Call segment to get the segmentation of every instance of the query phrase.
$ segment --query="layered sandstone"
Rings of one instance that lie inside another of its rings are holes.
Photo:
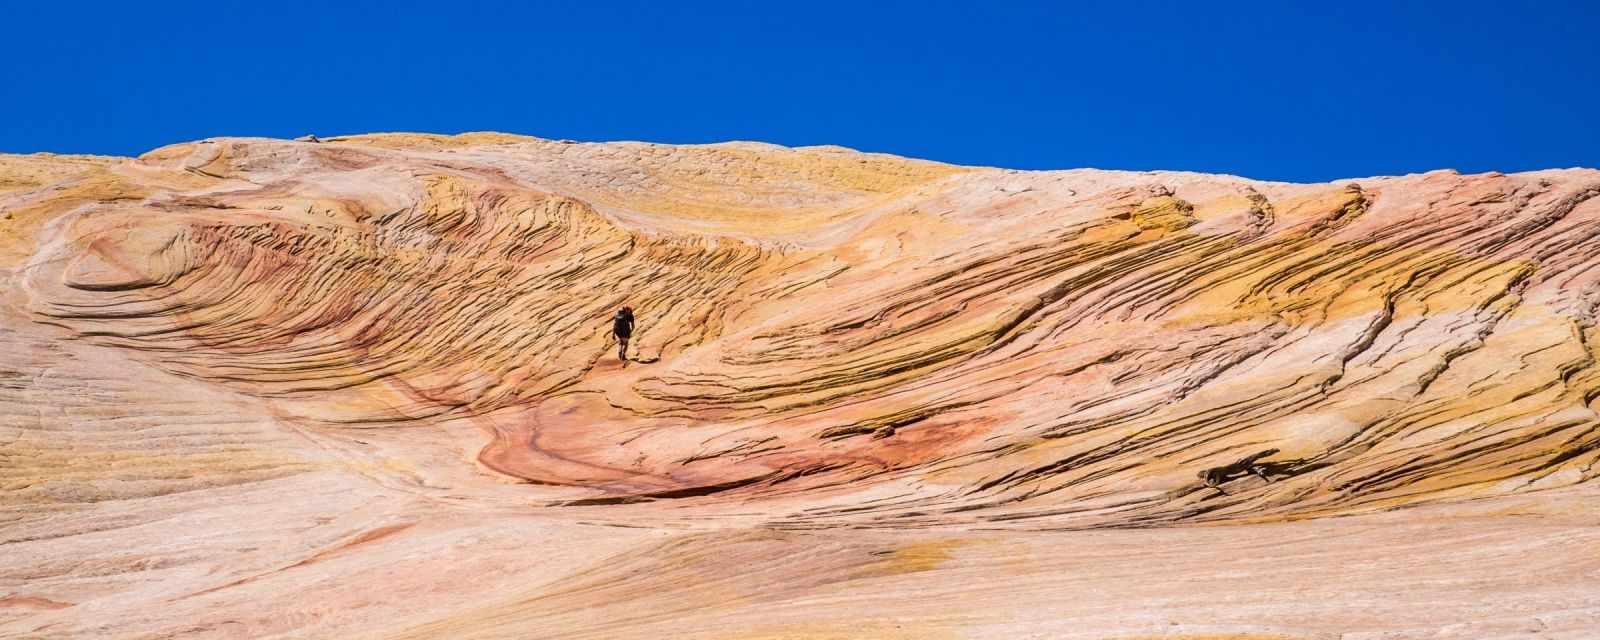
[[[954,166],[830,147],[568,143],[497,134],[383,134],[303,142],[228,138],[169,146],[130,160],[59,156],[0,157],[0,266],[6,279],[0,336],[0,636],[729,637],[1202,637],[1449,636],[1581,630],[1600,622],[1592,483],[1600,453],[1595,322],[1600,292],[1600,170],[1468,175],[1445,172],[1300,185],[1177,172],[1019,171]],[[625,303],[638,315],[633,364],[617,361],[606,318]]]

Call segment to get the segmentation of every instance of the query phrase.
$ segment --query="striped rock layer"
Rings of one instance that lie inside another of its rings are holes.
[[[228,138],[163,147],[138,158],[0,156],[0,445],[0,572],[0,634],[261,637],[286,634],[434,637],[682,637],[827,637],[841,633],[1015,637],[1024,631],[1171,632],[1169,621],[1117,618],[1057,629],[1029,616],[943,620],[951,605],[901,612],[921,630],[871,626],[849,600],[796,609],[776,623],[750,608],[882,580],[909,594],[974,583],[956,602],[1027,600],[1022,584],[1061,572],[1038,546],[1073,539],[1114,567],[1128,552],[1088,532],[1170,536],[1172,571],[1214,572],[1232,531],[1297,541],[1315,531],[1346,542],[1305,552],[1328,572],[1394,539],[1323,517],[1358,516],[1407,533],[1490,503],[1561,519],[1570,562],[1593,527],[1566,509],[1600,471],[1596,314],[1600,304],[1600,170],[1467,175],[1447,171],[1301,185],[1178,172],[1020,171],[955,166],[829,147],[560,142],[496,134],[380,134],[305,142]],[[1276,636],[1362,629],[1358,618],[1287,613],[1266,620],[1198,604],[1184,632]],[[660,595],[676,571],[712,581],[702,624],[655,636],[686,614]],[[608,317],[626,304],[638,317],[629,363],[618,361]],[[1539,618],[1550,629],[1597,620],[1592,597]],[[416,603],[353,599],[349,586],[387,581]],[[1593,597],[1592,561],[1543,574]],[[1482,541],[1450,528],[1428,534],[1479,551],[1522,538]],[[988,584],[961,571],[1005,566],[1022,578]],[[1424,607],[1383,618],[1438,631]],[[1527,621],[1514,617],[1456,629],[1471,637]],[[627,603],[629,615],[572,613]],[[1515,601],[1521,582],[1490,591]]]

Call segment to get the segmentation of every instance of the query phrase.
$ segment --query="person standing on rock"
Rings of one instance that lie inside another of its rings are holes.
[[[623,306],[613,317],[613,332],[619,342],[619,360],[627,362],[626,352],[634,324],[633,312],[630,307]]]

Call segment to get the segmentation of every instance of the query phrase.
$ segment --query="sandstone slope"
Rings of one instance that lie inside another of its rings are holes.
[[[1301,185],[1176,172],[1020,171],[954,166],[831,147],[561,142],[498,134],[376,134],[302,142],[228,137],[161,148],[133,160],[47,155],[0,157],[0,352],[0,636],[435,637],[1102,637],[1297,637],[1486,637],[1499,633],[1576,633],[1600,622],[1593,500],[1600,449],[1595,321],[1600,289],[1600,170],[1464,175],[1448,171]],[[618,363],[606,318],[624,303],[638,312],[634,363]]]

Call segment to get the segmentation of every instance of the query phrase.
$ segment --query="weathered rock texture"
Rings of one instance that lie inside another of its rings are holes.
[[[1600,473],[1596,312],[1600,304],[1600,171],[1570,170],[1464,176],[1451,172],[1298,185],[1172,172],[1027,172],[961,167],[827,147],[565,143],[487,133],[450,137],[394,134],[291,141],[222,138],[162,148],[133,160],[59,156],[0,156],[0,354],[0,636],[35,637],[1086,637],[1481,637],[1578,634],[1600,627],[1600,563],[1593,477]],[[606,318],[624,303],[636,309],[635,363],[618,363]]]

